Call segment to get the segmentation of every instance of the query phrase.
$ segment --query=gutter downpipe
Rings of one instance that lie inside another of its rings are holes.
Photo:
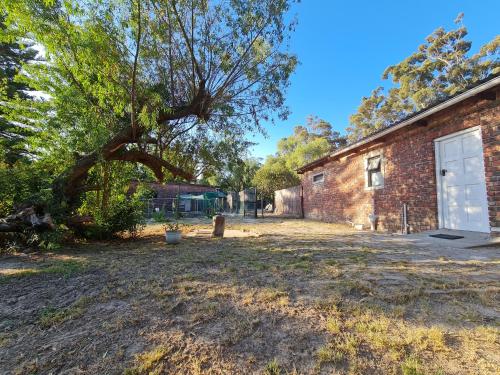
[[[407,218],[407,204],[405,203],[404,202],[402,211],[403,211],[402,229],[402,234],[409,234]]]

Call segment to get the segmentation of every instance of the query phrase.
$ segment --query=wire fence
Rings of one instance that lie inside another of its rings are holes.
[[[144,215],[146,219],[154,219],[161,220],[167,218],[192,217],[198,217],[202,216],[211,217],[216,214],[220,213],[228,215],[239,215],[253,217],[257,217],[257,212],[262,209],[262,202],[257,199],[257,195],[254,189],[247,189],[240,192],[229,192],[226,197],[214,198],[209,199],[191,198],[181,195],[177,197],[165,198],[152,198],[144,200]]]
[[[218,213],[227,213],[227,208],[223,199],[222,198],[206,199],[192,199],[170,198],[152,198],[144,200],[144,215],[146,219],[180,217],[190,217],[205,216],[210,217]]]

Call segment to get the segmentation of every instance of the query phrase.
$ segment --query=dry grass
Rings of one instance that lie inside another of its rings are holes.
[[[337,225],[292,220],[283,222],[275,221],[229,224],[230,229],[243,231],[253,236],[212,240],[205,236],[187,238],[179,246],[165,247],[160,233],[150,227],[142,239],[131,241],[86,244],[60,258],[64,251],[41,262],[7,258],[1,285],[0,320],[0,367],[10,373],[54,373],[58,372],[148,374],[180,373],[185,374],[393,374],[397,375],[442,374],[498,374],[500,361],[498,272],[500,267],[498,250],[470,253],[471,259],[463,259],[467,254],[439,249],[418,249],[384,237],[371,238]],[[42,346],[50,349],[37,352]]]

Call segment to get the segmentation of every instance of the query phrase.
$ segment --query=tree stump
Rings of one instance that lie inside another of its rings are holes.
[[[225,225],[225,217],[221,215],[215,215],[213,218],[213,226],[212,237],[223,237],[224,233]]]

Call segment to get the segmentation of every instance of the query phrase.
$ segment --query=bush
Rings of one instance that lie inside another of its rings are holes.
[[[16,232],[0,233],[0,254],[7,253],[13,253],[23,251],[29,249],[35,249],[45,251],[54,251],[60,249],[62,243],[69,240],[71,233],[65,226],[60,225],[53,230],[38,232],[30,227],[21,232]]]
[[[152,219],[157,223],[163,223],[167,221],[165,215],[163,211],[154,211],[152,215]]]
[[[101,240],[113,238],[117,235],[127,232],[134,238],[143,227],[145,223],[143,213],[143,207],[141,202],[137,199],[124,199],[112,203],[106,213],[104,213],[97,211],[94,217],[94,224],[88,226],[84,232],[84,236],[88,238]]]

